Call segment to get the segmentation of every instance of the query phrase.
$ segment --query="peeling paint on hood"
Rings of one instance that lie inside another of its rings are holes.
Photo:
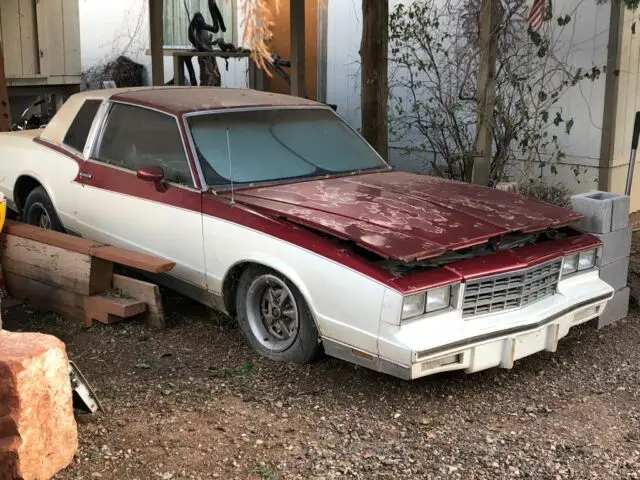
[[[490,238],[513,232],[533,232],[569,225],[582,217],[572,211],[500,190],[427,176],[400,172],[383,172],[239,190],[235,194],[235,201],[263,211],[269,214],[355,243],[362,247],[383,257],[405,261],[421,260],[438,256],[449,250],[456,250],[484,243]]]

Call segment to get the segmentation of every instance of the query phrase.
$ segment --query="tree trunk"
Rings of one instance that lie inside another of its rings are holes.
[[[498,34],[497,30],[500,24],[501,11],[497,0],[482,0],[482,7],[480,17],[480,34],[479,38],[480,60],[478,79],[477,131],[475,149],[475,158],[472,175],[473,183],[483,185],[489,185],[491,177],[494,118],[493,114],[495,102],[495,80]]]
[[[389,6],[387,0],[363,0],[362,8],[363,12],[363,28],[360,52],[362,61],[361,93],[362,99],[362,133],[364,137],[384,159],[388,159],[388,34]]]

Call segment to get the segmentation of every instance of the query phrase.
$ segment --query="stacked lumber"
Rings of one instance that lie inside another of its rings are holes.
[[[149,324],[163,329],[165,321],[158,285],[113,273],[115,264],[153,273],[162,273],[171,270],[175,264],[159,258],[20,223],[7,221],[4,230],[4,247],[2,253],[2,273],[8,293],[13,297],[26,302],[34,308],[53,311],[65,316],[84,321],[89,326],[95,321],[110,324],[130,318],[144,316]]]

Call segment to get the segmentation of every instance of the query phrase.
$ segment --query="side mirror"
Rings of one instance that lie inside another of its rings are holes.
[[[143,167],[137,171],[137,178],[138,178],[144,181],[153,182],[155,185],[157,190],[161,192],[166,191],[166,187],[163,183],[165,176],[163,168],[158,166],[152,166],[148,167]]]

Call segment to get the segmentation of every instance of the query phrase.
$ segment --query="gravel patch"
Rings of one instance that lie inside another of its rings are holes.
[[[94,416],[79,415],[80,449],[74,464],[56,479],[326,479],[485,479],[508,478],[562,479],[640,479],[640,313],[636,308],[625,321],[597,332],[590,324],[575,328],[554,353],[541,353],[517,362],[513,370],[494,369],[471,375],[450,372],[409,383],[328,357],[310,366],[283,365],[259,358],[245,345],[232,322],[171,293],[166,300],[171,327],[159,333],[138,322],[87,328],[50,314],[27,313],[27,320],[17,324],[7,318],[6,329],[50,332],[66,342],[70,355],[93,384],[107,411]]]

